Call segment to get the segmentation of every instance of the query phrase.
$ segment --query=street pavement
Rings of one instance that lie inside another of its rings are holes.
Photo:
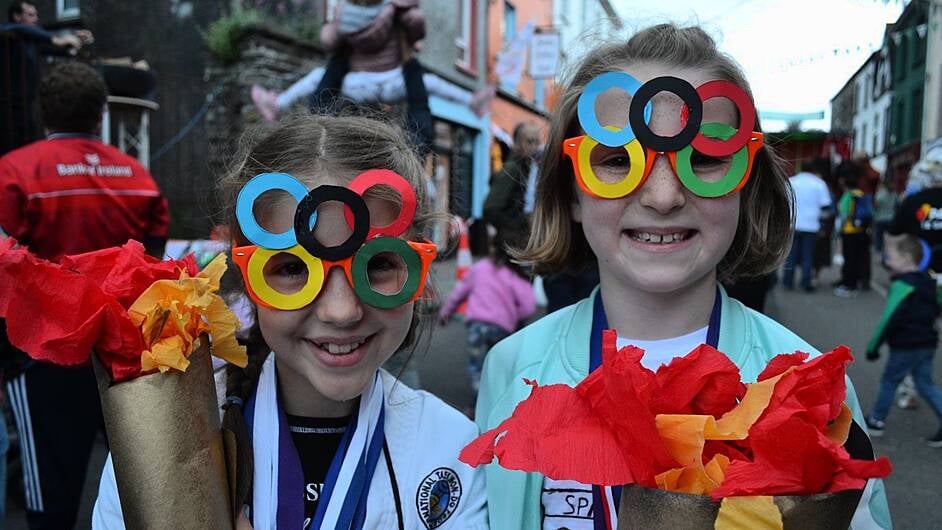
[[[888,281],[886,273],[875,261],[873,269],[874,288],[851,299],[834,297],[830,286],[837,276],[837,267],[822,271],[817,292],[784,291],[779,284],[769,295],[766,312],[802,337],[818,350],[826,351],[840,344],[848,345],[860,359],[848,368],[862,405],[866,411],[874,401],[886,351],[877,363],[867,362],[863,357],[864,348],[883,308]],[[942,449],[928,448],[923,440],[938,428],[938,422],[924,402],[914,410],[904,410],[894,407],[888,420],[885,436],[874,440],[875,453],[890,457],[895,472],[885,481],[895,528],[907,530],[942,529],[942,507],[936,505],[942,493]],[[409,364],[416,369],[421,386],[461,410],[470,412],[475,398],[467,377],[464,325],[458,320],[453,320],[446,326],[435,326],[412,354]],[[97,489],[97,480],[105,450],[100,443],[91,465],[78,528],[90,528],[90,511]],[[433,269],[436,291],[446,296],[454,284],[454,260],[437,263]],[[15,530],[26,529],[22,509],[9,502],[6,529]],[[942,381],[941,363],[936,362],[936,382]]]

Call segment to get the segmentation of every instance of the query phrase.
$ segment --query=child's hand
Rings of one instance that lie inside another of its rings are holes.
[[[248,506],[245,506],[240,514],[235,526],[235,530],[253,530],[253,527],[250,522],[247,515],[248,513]]]
[[[876,361],[879,359],[880,355],[878,350],[874,350],[872,351],[867,351],[866,354],[866,359],[871,362]]]

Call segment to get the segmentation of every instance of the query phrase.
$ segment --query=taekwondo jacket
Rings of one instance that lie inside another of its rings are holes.
[[[517,404],[529,396],[531,387],[523,382],[524,378],[535,380],[541,385],[554,384],[576,385],[588,375],[590,354],[589,337],[592,326],[594,299],[600,291],[597,287],[588,298],[551,314],[526,327],[497,344],[491,349],[486,358],[476,410],[476,420],[482,433],[494,428],[512,414]],[[771,358],[780,353],[789,353],[800,350],[815,356],[821,353],[780,324],[731,298],[720,288],[722,298],[718,350],[726,354],[739,368],[743,382],[754,382]],[[541,474],[507,470],[494,463],[484,466],[487,470],[488,508],[492,529],[540,530],[542,526],[541,515],[541,494],[544,478]],[[854,518],[852,530],[891,528],[888,506],[882,480],[870,480]],[[865,429],[865,423],[853,386],[848,382],[846,402],[853,412],[855,421]]]
[[[385,434],[393,464],[405,530],[422,530],[433,528],[448,530],[487,530],[485,475],[483,468],[474,469],[458,461],[459,451],[478,435],[474,424],[459,412],[428,392],[414,390],[399,382],[387,372],[381,371],[385,397]],[[391,494],[390,474],[384,460],[380,458],[371,486],[373,493],[369,495],[365,528],[375,530],[388,530],[398,528],[395,496]],[[104,467],[92,520],[93,530],[123,529],[124,525],[110,454]],[[446,483],[451,498],[458,497],[450,503],[427,493],[436,482]]]

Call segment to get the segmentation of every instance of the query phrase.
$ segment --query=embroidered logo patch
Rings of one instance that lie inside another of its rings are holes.
[[[457,509],[462,493],[461,483],[456,473],[451,469],[442,467],[436,469],[423,479],[419,485],[416,497],[416,504],[420,518],[429,530],[442,526]]]

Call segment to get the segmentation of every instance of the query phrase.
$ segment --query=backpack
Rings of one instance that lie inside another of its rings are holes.
[[[865,194],[855,198],[854,213],[854,225],[858,227],[869,227],[873,221],[874,211],[873,196],[870,194]]]

